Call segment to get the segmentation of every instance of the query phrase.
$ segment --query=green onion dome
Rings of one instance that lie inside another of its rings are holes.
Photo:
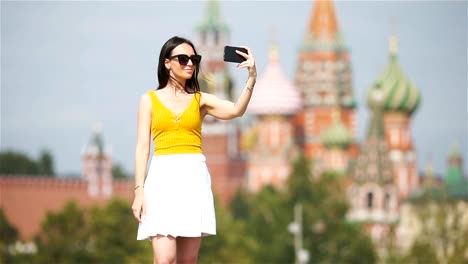
[[[333,113],[333,121],[332,125],[324,130],[321,134],[321,140],[324,145],[328,148],[345,148],[350,145],[352,141],[352,137],[350,133],[346,127],[341,121],[340,115],[338,111]]]
[[[393,111],[411,114],[416,110],[420,102],[421,98],[420,92],[413,82],[405,75],[398,62],[397,56],[396,37],[392,36],[390,39],[390,62],[386,69],[378,78],[370,90],[368,96],[368,105],[371,107],[378,105],[382,107],[385,112]],[[374,101],[375,97],[374,94],[377,89],[382,95],[381,101],[377,102]]]

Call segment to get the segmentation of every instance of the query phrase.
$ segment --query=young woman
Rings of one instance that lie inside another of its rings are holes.
[[[207,115],[226,120],[242,116],[250,100],[256,79],[255,61],[250,49],[246,46],[247,53],[236,51],[247,60],[238,65],[238,68],[246,68],[248,72],[248,79],[240,96],[235,103],[221,99],[211,94],[200,92],[198,80],[199,67],[201,59],[191,41],[178,37],[172,37],[162,47],[159,58],[158,71],[159,87],[154,91],[149,91],[141,96],[139,105],[138,116],[137,141],[135,155],[135,196],[132,208],[134,216],[139,222],[137,240],[151,239],[155,263],[196,263],[202,236],[216,234],[216,223],[210,177],[201,148],[201,128],[203,118]],[[145,174],[150,151],[150,140],[151,134],[155,148],[146,179]]]

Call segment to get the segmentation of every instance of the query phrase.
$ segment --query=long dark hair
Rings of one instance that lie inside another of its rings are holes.
[[[158,73],[158,79],[159,85],[157,89],[163,89],[167,84],[170,78],[174,78],[170,74],[168,69],[165,66],[165,59],[169,58],[174,48],[181,44],[185,43],[190,45],[193,49],[196,56],[197,54],[196,49],[191,41],[181,37],[175,36],[166,41],[166,42],[161,49],[159,58],[157,75]],[[200,86],[198,81],[198,77],[199,69],[200,65],[194,65],[194,72],[191,78],[187,80],[184,89],[188,93],[194,93],[200,91]]]

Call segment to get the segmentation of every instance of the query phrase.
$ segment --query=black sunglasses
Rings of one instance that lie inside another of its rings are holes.
[[[194,65],[198,65],[200,63],[202,56],[200,55],[193,55],[189,56],[185,54],[177,54],[179,55],[174,55],[169,57],[169,59],[172,59],[177,58],[180,65],[186,66],[188,63],[190,59]]]

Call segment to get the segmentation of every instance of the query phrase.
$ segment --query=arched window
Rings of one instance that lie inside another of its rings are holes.
[[[373,207],[373,202],[374,196],[372,192],[368,192],[367,195],[367,207],[368,209],[372,209]]]

